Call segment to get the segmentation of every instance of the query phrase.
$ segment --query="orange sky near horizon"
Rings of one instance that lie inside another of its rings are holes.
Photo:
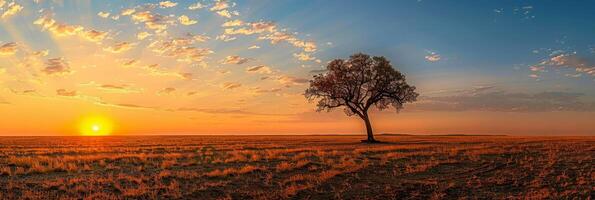
[[[341,110],[328,113],[324,112],[317,113],[313,111],[292,115],[273,115],[267,116],[247,114],[214,114],[144,109],[122,109],[115,107],[109,108],[75,100],[49,99],[36,99],[37,103],[24,101],[18,103],[24,106],[16,105],[9,107],[0,105],[0,113],[6,113],[0,123],[0,135],[19,136],[80,135],[79,127],[81,120],[91,116],[101,116],[112,121],[114,128],[112,135],[162,135],[211,134],[215,135],[226,134],[242,135],[259,134],[363,134],[364,129],[363,123],[358,117],[346,117]],[[583,112],[516,113],[496,112],[443,112],[409,111],[405,110],[398,114],[393,111],[372,112],[372,122],[376,133],[431,134],[495,134],[518,135],[591,135],[595,130],[592,120],[595,116],[591,113]],[[58,101],[49,105],[48,101]]]

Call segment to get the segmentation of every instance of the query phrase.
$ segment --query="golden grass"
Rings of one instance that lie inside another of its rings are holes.
[[[593,189],[595,176],[592,166],[595,137],[434,137],[428,136],[378,137],[387,143],[375,144],[360,144],[359,137],[345,136],[176,136],[169,137],[148,136],[144,137],[107,137],[99,139],[72,137],[0,137],[0,199],[176,199],[282,199],[286,198],[339,199],[402,199],[489,198],[497,199],[508,198],[519,199],[568,198],[587,199]]]

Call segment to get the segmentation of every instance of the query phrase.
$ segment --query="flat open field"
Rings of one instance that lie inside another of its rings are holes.
[[[593,198],[595,187],[594,179],[595,137],[517,137],[495,136],[378,136],[379,140],[387,142],[380,144],[360,144],[361,136],[141,136],[115,137],[0,137],[0,199],[17,199],[21,198],[48,199],[64,198],[69,199],[177,199],[423,199],[463,198],[476,199],[514,199],[571,198],[586,199]]]

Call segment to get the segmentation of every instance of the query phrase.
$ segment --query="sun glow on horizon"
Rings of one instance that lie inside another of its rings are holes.
[[[104,117],[99,116],[96,116],[92,117],[87,117],[82,120],[79,125],[79,130],[81,135],[84,136],[104,136],[111,135],[113,130],[113,123],[108,119]]]

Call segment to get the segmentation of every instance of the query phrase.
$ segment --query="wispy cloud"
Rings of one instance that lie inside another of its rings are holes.
[[[62,75],[71,73],[71,71],[69,65],[65,59],[63,58],[51,58],[53,59],[48,59],[46,63],[46,67],[41,71],[49,75]]]
[[[259,66],[254,66],[246,68],[247,73],[248,72],[264,74],[271,74],[272,72],[271,68],[267,66],[263,65],[257,65]]]
[[[48,30],[53,34],[57,36],[78,36],[82,38],[86,39],[92,42],[100,42],[106,38],[108,34],[107,32],[90,29],[87,30],[85,27],[78,25],[71,25],[63,23],[58,22],[50,17],[48,14],[44,16],[39,18],[33,23],[40,26],[41,26],[43,30]]]
[[[113,53],[119,53],[124,52],[129,50],[135,45],[134,43],[126,42],[120,42],[110,46],[104,48],[104,50]]]
[[[56,94],[60,96],[65,96],[72,97],[77,95],[77,91],[73,90],[59,89],[57,91],[56,89]]]
[[[181,15],[178,19],[180,23],[180,24],[185,25],[192,25],[198,23],[198,21],[196,20],[191,19],[187,16],[185,15]]]
[[[0,56],[14,55],[17,51],[18,50],[18,46],[17,43],[13,42],[9,42],[11,43],[6,43],[0,46]]]
[[[425,59],[430,62],[436,62],[441,60],[441,55],[440,55],[435,52],[431,51],[427,51],[428,53],[429,54],[425,56]]]
[[[235,55],[231,55],[233,56],[228,56],[224,58],[226,59],[221,60],[221,63],[224,64],[236,64],[238,65],[246,63],[251,59],[247,58],[243,58],[239,56]]]
[[[221,85],[223,89],[233,89],[238,88],[242,86],[242,84],[235,82],[227,82],[225,83],[224,83]]]
[[[562,111],[568,111],[591,112],[595,111],[595,102],[591,102],[580,100],[585,94],[579,93],[555,91],[551,92],[525,93],[514,93],[497,90],[493,87],[487,87],[483,88],[476,88],[459,92],[453,94],[437,96],[422,96],[418,102],[411,105],[411,110],[430,111],[481,111],[504,112],[539,112]]]
[[[582,74],[591,76],[595,76],[595,63],[591,62],[586,59],[581,57],[575,53],[562,53],[558,54],[555,54],[537,64],[533,65],[528,68],[532,71],[532,75],[535,79],[540,76],[536,73],[546,72],[548,68],[556,70],[565,69],[573,70],[575,74],[569,74],[568,77],[572,77],[576,78],[581,76],[577,74]]]
[[[163,8],[169,8],[174,7],[179,3],[177,3],[170,1],[161,1],[160,3],[159,1],[159,6]]]
[[[6,19],[10,17],[15,15],[23,9],[23,6],[20,5],[15,2],[10,2],[5,8],[0,10],[0,11],[2,14],[0,15],[0,19]],[[3,11],[5,12],[2,12]]]

